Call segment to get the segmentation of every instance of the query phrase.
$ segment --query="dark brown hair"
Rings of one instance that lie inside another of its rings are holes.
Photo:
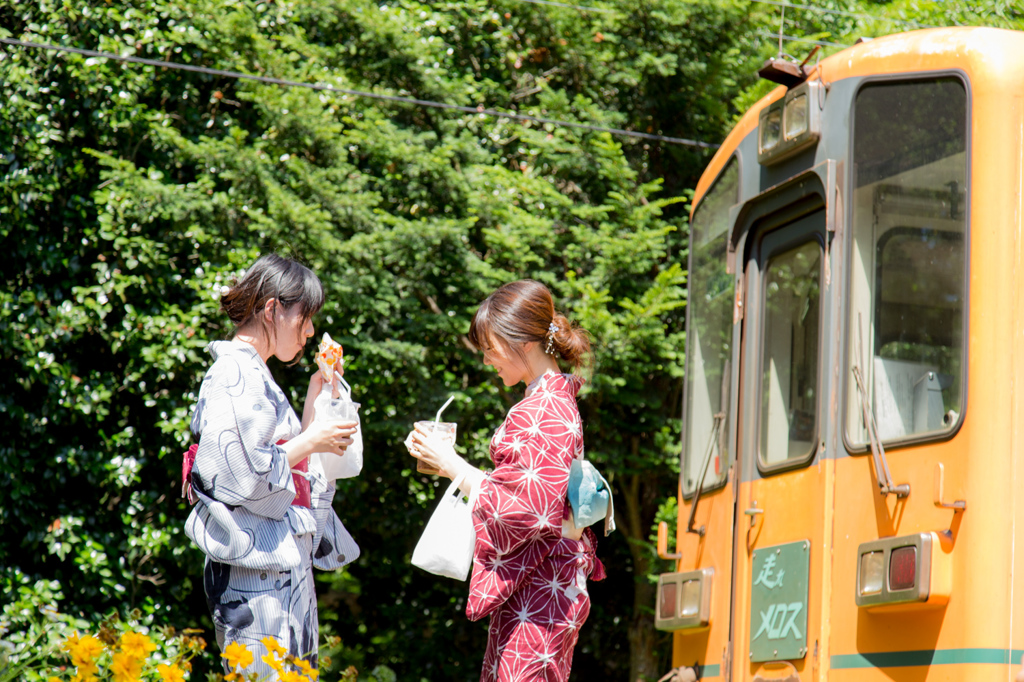
[[[480,305],[471,322],[468,337],[472,344],[482,351],[491,339],[495,339],[521,356],[523,352],[522,347],[529,342],[539,342],[542,349],[546,349],[549,338],[549,328],[553,323],[557,328],[552,337],[551,352],[575,369],[589,367],[592,361],[590,334],[556,311],[551,293],[545,285],[534,280],[524,279],[503,285],[486,298]]]
[[[275,254],[268,254],[257,260],[234,286],[221,296],[220,304],[238,331],[257,320],[266,339],[274,338],[274,328],[268,325],[261,314],[269,300],[277,300],[284,309],[299,304],[302,318],[307,321],[323,307],[324,294],[321,282],[311,270],[298,262]],[[274,313],[276,319],[276,307]]]

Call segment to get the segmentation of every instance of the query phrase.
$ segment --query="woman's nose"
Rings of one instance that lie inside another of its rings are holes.
[[[303,331],[304,331],[306,338],[311,337],[315,334],[314,326],[311,320],[307,320],[307,322]]]

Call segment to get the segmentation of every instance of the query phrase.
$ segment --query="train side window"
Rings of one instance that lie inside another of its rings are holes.
[[[761,367],[760,459],[763,466],[771,467],[806,459],[814,450],[817,421],[817,394],[819,357],[821,248],[818,241],[812,240],[770,258],[764,274],[764,330]]]
[[[729,431],[728,416],[716,431],[715,415],[728,409],[728,388],[731,381],[732,334],[733,330],[732,309],[735,287],[735,277],[725,271],[730,207],[737,202],[739,182],[738,163],[734,156],[695,210],[690,228],[690,267],[688,309],[686,369],[684,387],[683,440],[681,467],[684,496],[693,493],[701,476],[705,458],[710,456],[703,490],[713,488],[724,483],[729,463],[725,445]]]
[[[854,448],[866,447],[868,438],[862,415],[862,401],[868,401],[882,442],[895,443],[946,436],[957,425],[964,406],[967,191],[967,92],[961,79],[946,77],[923,80],[869,83],[859,91],[855,104],[853,149],[855,180],[852,221],[854,244],[851,263],[848,350],[847,440]],[[862,376],[863,395],[855,379],[855,367]]]

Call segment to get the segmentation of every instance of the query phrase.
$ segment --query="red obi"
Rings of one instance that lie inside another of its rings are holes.
[[[295,472],[308,472],[308,458],[305,458],[299,463],[292,467],[292,474],[296,495],[291,505],[301,506],[311,508],[311,487],[309,481],[301,474]],[[288,441],[280,440],[275,444],[282,445]]]

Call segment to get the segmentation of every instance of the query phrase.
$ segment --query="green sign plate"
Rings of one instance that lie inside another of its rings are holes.
[[[760,549],[753,551],[750,632],[750,660],[754,662],[801,659],[807,654],[807,612],[809,573],[809,541],[800,541]]]

